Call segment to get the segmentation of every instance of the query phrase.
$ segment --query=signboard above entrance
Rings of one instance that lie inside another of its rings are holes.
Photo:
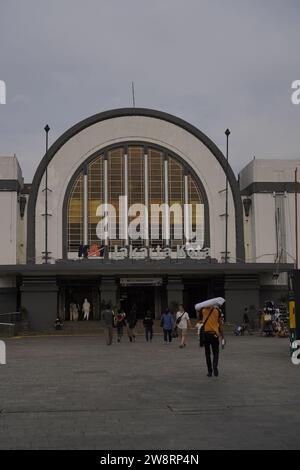
[[[162,278],[121,278],[120,281],[120,285],[123,286],[127,287],[132,286],[162,286],[163,282]]]

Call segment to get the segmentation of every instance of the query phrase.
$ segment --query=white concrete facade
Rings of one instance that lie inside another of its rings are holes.
[[[242,195],[243,200],[248,196],[251,200],[251,206],[249,217],[244,216],[244,227],[246,262],[286,262],[295,264],[296,257],[295,214],[295,193],[292,186],[295,182],[295,170],[298,169],[298,181],[300,181],[300,160],[257,160],[255,159],[246,166],[240,173],[240,188],[243,195],[245,193],[246,188],[250,188],[251,194],[247,196]],[[282,199],[282,220],[276,220],[276,197]],[[278,232],[283,231],[284,240],[278,240]],[[250,187],[254,184],[258,184],[253,193]],[[300,216],[299,200],[298,209],[298,221]],[[298,242],[300,246],[300,239],[298,233]],[[283,226],[281,231],[280,223]]]
[[[130,115],[106,119],[86,127],[74,135],[61,146],[50,161],[48,167],[48,185],[51,190],[48,195],[49,224],[48,241],[52,264],[63,257],[63,205],[67,186],[75,172],[90,156],[108,146],[117,143],[142,142],[159,145],[182,158],[194,171],[202,183],[208,199],[211,257],[222,263],[225,248],[224,244],[225,234],[225,190],[226,175],[218,159],[204,143],[183,127],[156,117]],[[240,172],[239,181],[242,200],[251,199],[251,205],[248,216],[243,212],[245,261],[249,263],[295,263],[295,196],[290,186],[282,191],[282,185],[294,183],[294,172],[297,167],[300,181],[300,160],[253,160]],[[24,217],[20,216],[19,198],[23,184],[21,171],[17,159],[13,157],[0,157],[0,198],[1,226],[0,265],[24,264],[28,261],[26,252],[27,236],[27,224],[28,194],[25,195],[27,201]],[[43,263],[43,253],[45,249],[45,215],[45,174],[40,181],[35,208],[35,256],[33,260],[38,264]],[[236,257],[236,217],[233,193],[229,184],[228,239],[229,262],[234,263],[242,261]],[[284,220],[276,221],[276,212],[278,208],[284,216]],[[278,240],[278,222],[282,225],[280,232]],[[253,187],[256,183],[264,186]]]
[[[0,219],[1,223],[0,230],[1,237],[0,250],[0,264],[15,264],[19,263],[20,231],[20,217],[18,199],[18,192],[17,187],[22,186],[23,182],[20,167],[16,156],[5,156],[0,158],[0,181],[2,182],[2,186],[0,190]]]
[[[180,127],[159,119],[139,116],[129,116],[110,119],[93,125],[85,129],[66,142],[59,150],[51,161],[48,168],[48,183],[51,190],[49,194],[49,211],[51,215],[49,222],[49,250],[53,259],[62,259],[62,220],[63,204],[66,188],[72,176],[79,166],[92,154],[111,144],[138,141],[153,143],[161,146],[175,153],[190,165],[202,182],[209,200],[210,220],[211,252],[213,258],[220,260],[224,251],[224,239],[225,219],[224,215],[225,209],[225,192],[220,193],[225,187],[225,174],[220,164],[208,148],[194,136]],[[36,258],[38,262],[42,262],[42,253],[44,249],[44,223],[43,219],[45,195],[43,191],[45,185],[43,177],[39,190],[36,207]],[[229,240],[228,251],[235,257],[236,247],[235,224],[235,212],[232,193],[229,189]]]

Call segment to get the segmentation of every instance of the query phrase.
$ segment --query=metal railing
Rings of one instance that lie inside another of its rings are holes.
[[[21,317],[21,313],[19,312],[10,312],[8,313],[4,313],[0,314],[0,336],[3,337],[12,337],[16,335],[19,330],[21,323],[22,318]]]
[[[21,320],[21,313],[19,312],[10,312],[8,313],[4,313],[0,314],[0,323],[14,324],[19,321]]]

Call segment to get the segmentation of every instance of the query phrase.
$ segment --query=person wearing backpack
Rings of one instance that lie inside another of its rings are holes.
[[[143,323],[145,331],[145,337],[147,342],[152,342],[153,336],[153,320],[152,315],[150,310],[148,310],[143,321]]]
[[[204,346],[205,350],[205,354],[208,373],[207,372],[207,377],[212,377],[213,372],[216,378],[219,374],[218,366],[219,360],[219,340],[221,336],[223,343],[224,339],[223,322],[221,312],[217,304],[212,306],[202,309],[202,315],[203,325],[201,329],[200,338],[200,346]],[[213,362],[211,358],[211,353],[212,351]]]
[[[135,342],[136,337],[135,332],[134,330],[137,323],[137,314],[135,306],[133,306],[126,318],[127,332],[128,337],[131,343],[134,342]]]
[[[114,322],[115,326],[117,329],[117,342],[120,343],[123,335],[123,329],[126,324],[125,318],[126,320],[126,315],[123,309],[121,308],[120,308],[114,318]]]
[[[179,331],[179,332],[181,339],[181,343],[179,347],[182,348],[186,347],[187,335],[188,327],[191,328],[191,324],[190,319],[188,314],[185,310],[183,305],[179,305],[179,310],[176,314],[176,325]]]
[[[163,314],[161,318],[160,325],[163,329],[164,340],[164,344],[170,344],[172,341],[172,332],[175,325],[174,319],[172,314],[170,310],[168,308],[167,311]]]
[[[111,345],[113,340],[114,320],[114,313],[109,304],[107,304],[102,312],[102,320],[104,329],[104,333],[107,345]]]

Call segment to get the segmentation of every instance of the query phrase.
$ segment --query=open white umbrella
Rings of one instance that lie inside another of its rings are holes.
[[[219,298],[215,298],[204,301],[195,305],[196,312],[202,309],[203,308],[209,307],[214,305],[218,305],[221,306],[225,303],[225,299],[221,297],[217,297]]]

